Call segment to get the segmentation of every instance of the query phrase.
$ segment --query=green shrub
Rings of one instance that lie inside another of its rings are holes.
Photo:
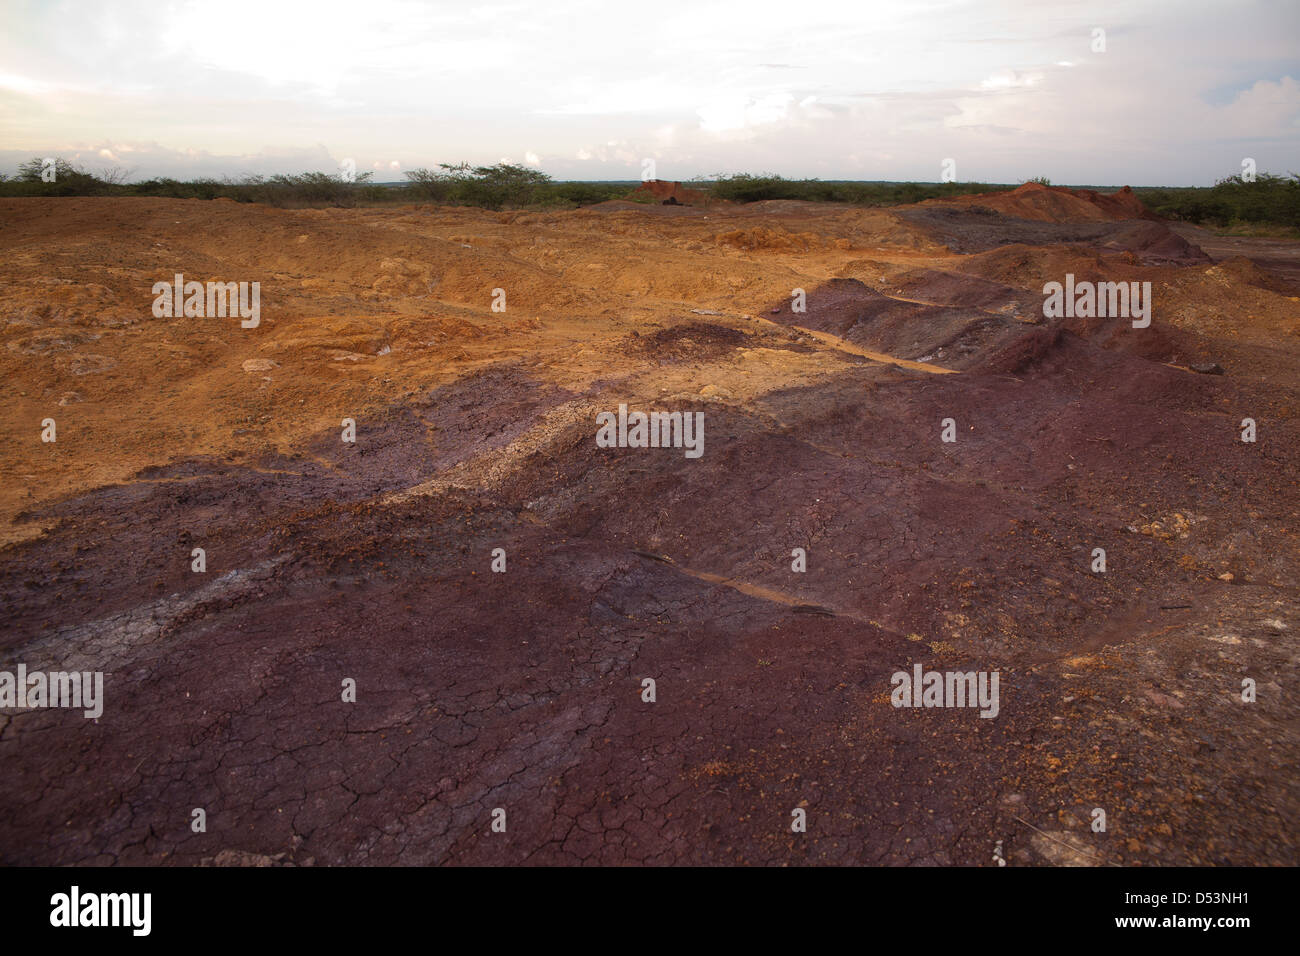
[[[819,202],[838,202],[875,206],[911,203],[934,198],[992,191],[1010,187],[971,183],[883,183],[807,180],[789,180],[774,174],[757,175],[743,174],[718,174],[711,183],[696,183],[701,188],[707,188],[717,198],[743,203],[779,199],[799,200]]]
[[[55,176],[53,182],[46,182],[41,178],[46,166],[42,158],[35,158],[19,165],[17,178],[4,184],[10,188],[5,190],[5,195],[48,196],[85,196],[110,194],[126,178],[125,171],[118,169],[95,175],[61,158],[55,158],[54,167]]]
[[[1219,180],[1213,187],[1143,187],[1133,190],[1152,211],[1168,218],[1226,229],[1234,223],[1266,224],[1300,230],[1300,177],[1293,173],[1286,177],[1260,172],[1254,182],[1245,182],[1239,174]]]
[[[544,202],[552,197],[552,178],[540,171],[509,163],[501,163],[488,167],[472,167],[463,162],[457,165],[440,164],[441,173],[422,168],[405,173],[418,194],[429,201],[501,209],[507,206],[522,206]]]

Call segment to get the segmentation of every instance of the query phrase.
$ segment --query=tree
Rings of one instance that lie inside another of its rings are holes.
[[[100,175],[92,174],[60,157],[56,157],[52,166],[54,175],[52,181],[46,181],[47,165],[43,158],[35,158],[19,165],[17,181],[38,186],[42,193],[49,195],[96,195],[110,192],[126,178],[126,172],[117,167]]]

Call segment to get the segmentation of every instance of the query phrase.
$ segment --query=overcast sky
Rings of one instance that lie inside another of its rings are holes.
[[[1015,182],[1042,175],[1059,184],[1210,185],[1254,157],[1261,172],[1300,172],[1300,0],[1034,2],[1030,0],[834,0],[619,3],[603,0],[417,2],[413,0],[114,0],[110,3],[0,0],[0,173],[33,156],[61,155],[88,167],[120,166],[139,178],[335,170],[347,158],[380,181],[401,180],[401,170],[458,162],[525,162],[561,179],[639,179],[646,158],[664,180],[739,171],[839,179],[938,180],[947,157],[962,181]],[[1095,29],[1104,30],[1105,52],[1093,52]]]

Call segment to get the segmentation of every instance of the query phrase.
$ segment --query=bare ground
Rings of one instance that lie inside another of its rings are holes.
[[[160,199],[0,201],[3,428],[0,576],[5,668],[104,670],[106,711],[97,722],[65,710],[0,711],[0,861],[7,863],[828,863],[992,865],[997,840],[1011,864],[1296,864],[1297,811],[1297,573],[1300,312],[1296,249],[1258,239],[1222,244],[1111,210],[1053,223],[1075,198],[1030,193],[1018,206],[930,205],[887,211],[793,203],[707,208],[614,203],[576,212],[505,213],[429,208],[295,211]],[[1150,330],[1119,320],[1044,320],[1041,286],[1069,272],[1081,278],[1152,281],[1156,305]],[[151,285],[179,271],[188,278],[262,281],[262,325],[245,331],[236,319],[153,319]],[[595,414],[618,407],[705,411],[705,453],[595,447]],[[1001,711],[892,708],[890,675],[912,667],[1000,672]],[[807,549],[807,573],[791,572],[791,549]],[[39,441],[44,418],[57,419],[58,442]],[[340,441],[342,418],[357,420],[357,443]],[[207,573],[189,570],[193,547],[207,551]],[[1258,442],[1239,440],[1244,417],[1257,420]],[[957,421],[958,441],[940,442],[942,419]],[[507,810],[507,832],[490,832],[493,809]],[[791,833],[791,810],[803,807],[808,831]],[[341,701],[342,679],[356,679],[357,703]],[[507,573],[490,571],[493,549],[506,550]],[[206,809],[207,832],[191,831],[192,809]],[[1096,547],[1107,550],[1107,573],[1090,571]],[[1242,678],[1256,681],[1258,701],[1242,702]]]

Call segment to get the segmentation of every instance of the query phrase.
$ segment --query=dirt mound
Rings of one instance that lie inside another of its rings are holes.
[[[761,226],[749,228],[732,230],[718,234],[713,237],[718,244],[749,251],[778,252],[805,252],[825,244],[825,238],[811,232],[793,233],[781,228],[776,229]],[[849,248],[849,240],[839,239],[840,248]]]
[[[626,197],[633,201],[642,201],[652,199],[662,203],[689,205],[704,205],[711,202],[712,198],[708,193],[683,186],[681,182],[656,180],[648,180]]]
[[[1208,263],[1211,259],[1203,250],[1172,230],[1164,222],[1148,221],[1126,221],[1103,238],[1099,244],[1102,250],[1129,253],[1139,261],[1150,263],[1166,263],[1189,264]]]
[[[1294,285],[1265,268],[1263,268],[1255,261],[1240,255],[1233,255],[1217,262],[1208,274],[1231,283],[1239,283],[1254,286],[1287,296],[1293,296],[1296,291]]]
[[[980,253],[1010,245],[1045,246],[1077,245],[1090,247],[1108,255],[1125,255],[1130,261],[1154,264],[1195,264],[1210,261],[1206,252],[1162,221],[1132,219],[1113,221],[1039,221],[1021,218],[978,205],[953,205],[935,206],[920,204],[898,210],[897,215],[901,220],[920,228],[936,242],[956,253],[967,254]]]
[[[1021,219],[1052,223],[1116,221],[1130,219],[1159,220],[1158,216],[1146,209],[1129,186],[1109,195],[1090,190],[1047,186],[1036,183],[1027,183],[1012,191],[930,200],[918,205],[951,205],[980,207]]]
[[[881,278],[880,287],[885,294],[925,303],[1003,312],[1022,311],[1038,304],[1037,297],[1009,284],[969,273],[928,268],[901,268]]]
[[[1172,227],[1176,232],[1201,248],[1217,263],[1239,257],[1253,263],[1259,270],[1255,278],[1246,280],[1250,283],[1290,297],[1300,297],[1300,241],[1268,238],[1218,235],[1188,223],[1176,223]]]
[[[1017,335],[1024,324],[1013,317],[1014,308],[999,313],[971,303],[953,304],[919,299],[928,290],[913,277],[910,291],[917,293],[917,298],[891,296],[871,288],[856,278],[835,278],[807,293],[804,312],[794,312],[792,301],[783,301],[767,311],[779,323],[826,333],[872,351],[953,369],[966,369],[982,361],[982,356]],[[996,286],[971,277],[938,273],[930,280],[936,299],[949,298],[963,282],[987,298],[1000,294]]]
[[[697,359],[714,358],[745,345],[749,338],[745,333],[737,329],[704,322],[690,321],[643,336],[634,330],[633,335],[641,340],[640,349],[660,360],[688,357]]]
[[[981,372],[989,374],[1017,374],[1042,361],[1060,346],[1064,330],[1058,326],[1052,327],[1029,328],[1016,335],[1012,336],[981,358],[978,367]]]

